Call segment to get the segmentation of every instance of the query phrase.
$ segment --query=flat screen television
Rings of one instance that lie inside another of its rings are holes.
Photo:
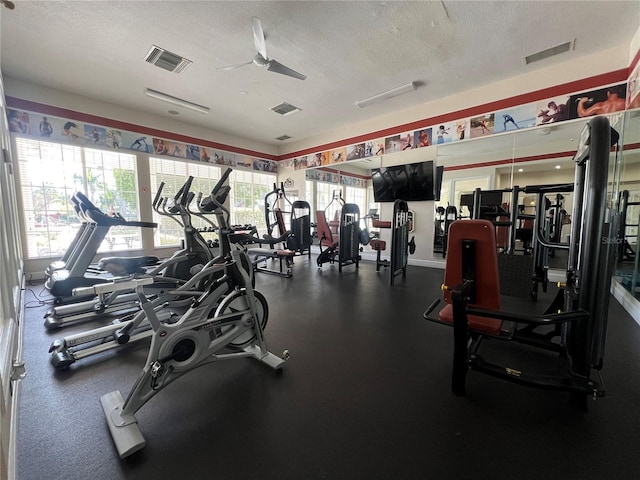
[[[442,166],[434,168],[434,161],[426,161],[417,163],[372,169],[372,178],[375,202],[392,202],[398,199],[408,201],[420,201],[439,200],[442,181],[443,170]]]

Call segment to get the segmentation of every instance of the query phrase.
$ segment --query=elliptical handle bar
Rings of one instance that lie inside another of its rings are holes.
[[[175,202],[177,203],[179,202],[183,207],[187,205],[194,197],[189,195],[191,187],[192,181],[193,183],[194,177],[190,175],[187,180],[183,185],[174,198]]]
[[[165,184],[165,182],[161,182],[156,193],[154,198],[152,204],[153,209],[155,210],[159,208],[159,204],[161,196],[161,194]]]
[[[232,168],[227,168],[227,169],[213,188],[211,193],[212,197],[216,195],[232,172]]]

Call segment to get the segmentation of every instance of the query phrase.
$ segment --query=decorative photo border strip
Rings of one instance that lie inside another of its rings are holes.
[[[110,148],[116,150],[125,150],[131,152],[143,152],[150,155],[171,157],[191,161],[202,162],[270,173],[277,173],[278,165],[277,161],[241,155],[227,151],[196,145],[183,143],[159,137],[153,137],[135,132],[114,129],[98,125],[83,123],[73,119],[53,116],[23,110],[11,109],[7,110],[9,125],[9,131],[16,134],[34,137],[47,141],[81,145],[87,147]]]
[[[554,123],[602,114],[612,113],[625,110],[627,101],[627,83],[623,82],[587,91],[564,95],[522,105],[518,105],[501,110],[432,125],[426,125],[416,130],[367,141],[328,151],[322,151],[313,154],[279,161],[279,166],[284,168],[291,167],[297,170],[330,165],[344,161],[349,161],[386,154],[401,153],[405,150],[462,141]],[[638,78],[640,66],[636,68],[630,78],[636,80],[629,92],[635,98],[629,99],[629,104],[640,104]],[[344,157],[336,157],[334,153],[339,150],[345,152]]]

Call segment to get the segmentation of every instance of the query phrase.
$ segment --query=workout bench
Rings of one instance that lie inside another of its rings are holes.
[[[252,258],[254,271],[283,276],[287,278],[292,277],[292,271],[291,267],[295,253],[293,250],[283,249],[272,249],[254,248],[247,251]],[[271,269],[266,266],[266,261],[269,259],[279,259],[279,270]]]

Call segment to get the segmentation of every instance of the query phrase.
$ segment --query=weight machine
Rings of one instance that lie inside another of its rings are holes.
[[[319,268],[325,263],[335,263],[337,258],[339,272],[342,272],[342,267],[353,264],[358,268],[360,259],[360,216],[359,207],[354,204],[343,204],[340,213],[336,234],[330,222],[328,222],[325,215],[325,211],[316,211],[317,227],[320,249],[320,253],[317,259],[317,264]]]
[[[312,242],[311,233],[311,225],[310,206],[308,202],[302,200],[290,201],[286,194],[284,183],[281,183],[279,189],[274,182],[273,190],[266,195],[264,200],[265,208],[265,221],[267,228],[267,234],[270,238],[274,236],[274,227],[277,227],[279,237],[288,234],[285,244],[286,248],[298,255],[302,255],[307,254],[310,259],[311,255],[311,246]],[[289,215],[291,229],[286,229],[285,215]]]
[[[618,140],[618,133],[611,128],[607,117],[595,117],[587,123],[581,135],[578,149],[574,157],[576,168],[569,254],[566,282],[558,297],[561,312],[554,303],[543,315],[506,312],[501,309],[495,226],[488,220],[457,221],[451,226],[448,256],[443,287],[446,305],[435,319],[429,316],[439,302],[434,302],[422,316],[428,319],[454,327],[454,346],[452,376],[452,391],[459,395],[464,394],[466,377],[469,370],[479,371],[514,383],[541,388],[569,392],[572,403],[580,409],[586,409],[586,398],[603,396],[604,392],[599,373],[603,366],[611,279],[619,217],[616,209],[608,208],[607,185],[610,149]],[[479,353],[482,342],[497,339],[530,345],[556,354],[561,374],[549,375],[525,370],[521,366],[492,363]]]

